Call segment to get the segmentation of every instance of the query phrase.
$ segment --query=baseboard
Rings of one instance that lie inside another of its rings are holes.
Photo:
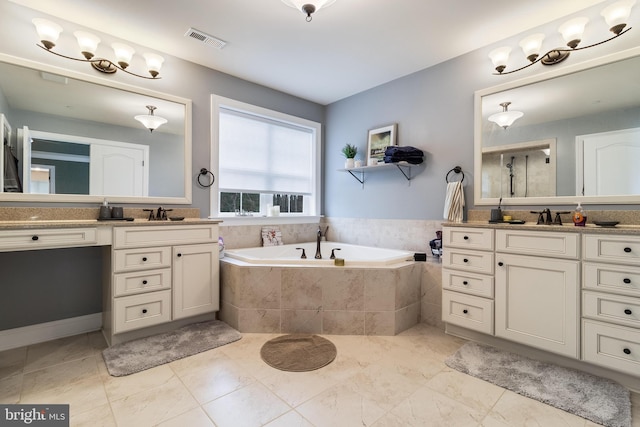
[[[102,313],[96,313],[87,315],[38,324],[23,327],[0,331],[0,351],[2,351],[39,343],[73,335],[100,330],[102,326]]]

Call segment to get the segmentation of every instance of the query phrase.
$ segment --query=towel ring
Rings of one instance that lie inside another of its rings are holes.
[[[450,173],[453,172],[457,174],[462,174],[462,178],[460,181],[460,182],[464,181],[464,173],[461,168],[460,166],[456,166],[450,170],[447,174],[445,178],[446,182],[449,183],[448,178]]]
[[[197,179],[198,184],[202,187],[211,187],[213,184],[215,180],[215,176],[212,172],[205,168],[201,168],[198,176]],[[203,176],[207,176],[210,175],[209,183],[204,185],[201,181],[201,177]]]

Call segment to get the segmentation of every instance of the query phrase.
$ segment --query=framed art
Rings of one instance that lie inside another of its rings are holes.
[[[371,165],[379,163],[384,163],[384,156],[386,147],[397,145],[396,136],[397,124],[392,124],[392,125],[370,130],[368,134],[368,144],[367,153],[368,165]]]

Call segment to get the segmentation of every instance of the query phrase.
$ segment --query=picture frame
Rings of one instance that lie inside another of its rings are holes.
[[[392,124],[387,126],[375,129],[369,130],[368,135],[367,160],[367,165],[372,165],[380,163],[384,163],[384,159],[385,151],[388,146],[393,146],[397,145],[396,137],[397,129],[397,124]]]

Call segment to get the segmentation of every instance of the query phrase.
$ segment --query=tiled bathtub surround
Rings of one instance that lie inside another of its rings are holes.
[[[407,263],[395,268],[301,267],[269,266],[252,266],[233,260],[226,259],[221,262],[221,304],[220,319],[242,332],[343,334],[348,335],[394,335],[420,322],[422,263]]]

